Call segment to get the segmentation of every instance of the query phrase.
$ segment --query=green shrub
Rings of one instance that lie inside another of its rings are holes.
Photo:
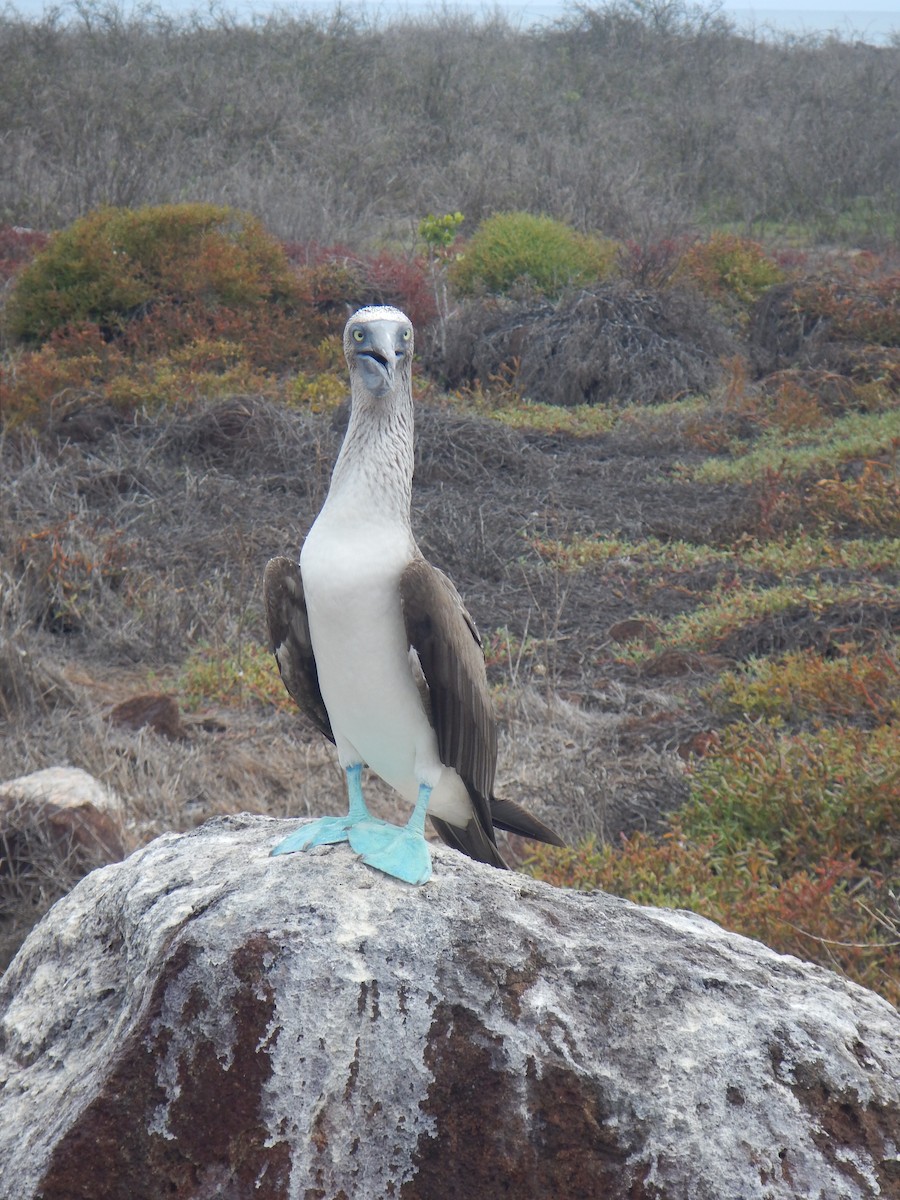
[[[612,242],[579,234],[563,223],[548,217],[521,212],[509,212],[493,215],[481,224],[449,272],[450,283],[458,294],[467,295],[482,291],[505,295],[516,283],[527,283],[547,296],[556,296],[569,284],[585,284],[611,274],[617,257],[617,245]]]
[[[186,710],[193,711],[210,704],[241,708],[257,706],[272,707],[286,711],[295,711],[295,705],[284,689],[272,654],[263,646],[250,641],[236,647],[232,645],[216,646],[203,642],[194,648],[182,668],[178,682],[178,691]]]
[[[725,671],[709,690],[709,699],[726,713],[791,722],[839,720],[864,724],[879,724],[900,718],[900,666],[896,649],[884,647],[867,654],[855,650],[845,656],[827,658],[810,649],[790,652],[780,657],[751,660],[742,670]]]
[[[20,274],[7,306],[7,330],[21,344],[8,355],[9,368],[0,385],[3,424],[40,430],[52,427],[68,412],[97,403],[125,412],[173,403],[189,404],[197,398],[251,392],[272,395],[289,373],[319,365],[320,349],[341,332],[355,280],[350,270],[330,264],[295,270],[282,248],[254,218],[225,207],[202,204],[184,204],[131,210],[107,208],[90,214],[55,236]]]
[[[763,940],[774,949],[822,963],[880,991],[895,1003],[900,1001],[900,984],[895,971],[896,943],[900,928],[891,894],[900,846],[900,807],[896,802],[898,759],[895,730],[888,724],[871,731],[837,726],[793,735],[762,724],[730,726],[693,772],[690,799],[672,819],[670,832],[660,838],[634,833],[615,848],[589,842],[562,850],[542,846],[530,860],[531,872],[550,883],[586,890],[600,888],[643,904],[689,908],[737,932]]]
[[[14,340],[30,344],[43,343],[55,330],[87,323],[100,326],[107,336],[121,332],[133,318],[144,315],[150,306],[175,306],[181,311],[212,313],[219,309],[251,309],[270,302],[283,302],[295,297],[297,287],[283,251],[256,219],[226,207],[204,204],[180,204],[136,209],[106,208],[92,212],[52,238],[47,248],[36,256],[19,277],[9,301],[6,316],[8,332]]]
[[[713,234],[707,241],[696,244],[684,254],[675,273],[675,278],[691,280],[706,296],[719,301],[749,308],[767,289],[784,280],[785,276],[780,267],[766,255],[761,246],[752,240],[731,234],[719,232]]]

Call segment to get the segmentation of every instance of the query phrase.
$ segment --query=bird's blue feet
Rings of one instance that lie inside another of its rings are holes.
[[[270,854],[278,855],[308,850],[314,846],[335,844],[346,840],[366,864],[403,881],[417,885],[427,882],[432,872],[430,851],[424,837],[424,825],[431,788],[424,784],[420,785],[416,806],[406,826],[399,827],[374,817],[368,811],[361,792],[361,764],[347,768],[349,811],[344,817],[323,817],[305,824],[274,847]]]
[[[348,833],[351,823],[349,815],[342,817],[323,817],[303,825],[303,826],[277,844],[271,851],[271,856],[307,850],[318,845],[334,844],[348,840]]]
[[[424,884],[430,878],[432,871],[430,850],[424,838],[424,822],[431,788],[423,784],[420,788],[416,806],[406,826],[398,827],[383,822],[368,820],[355,825],[349,832],[349,841],[352,849],[361,855],[363,862],[391,876],[415,885]]]
[[[275,846],[270,854],[277,855],[307,850],[318,845],[328,845],[348,841],[349,830],[359,823],[386,824],[371,817],[365,804],[361,788],[361,763],[346,768],[349,804],[348,813],[342,817],[323,817],[304,825]]]
[[[370,817],[354,825],[348,832],[348,840],[352,849],[359,855],[377,853],[394,839],[399,831],[400,827],[376,818]]]
[[[430,850],[422,834],[405,827],[388,826],[386,831],[379,831],[378,837],[372,840],[371,849],[365,850],[357,841],[356,834],[359,827],[355,827],[351,832],[350,843],[352,848],[362,855],[362,862],[391,876],[415,885],[424,884],[431,877],[432,869]]]

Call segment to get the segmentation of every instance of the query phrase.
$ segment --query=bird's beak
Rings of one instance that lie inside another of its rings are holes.
[[[379,396],[392,389],[397,371],[407,355],[404,347],[396,345],[396,332],[391,328],[380,329],[376,326],[370,326],[365,344],[356,351],[356,360],[366,387],[371,394]]]

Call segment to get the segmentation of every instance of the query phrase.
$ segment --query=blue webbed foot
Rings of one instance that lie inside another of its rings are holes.
[[[348,840],[348,833],[352,820],[349,814],[342,817],[323,817],[304,825],[276,845],[271,852],[271,856],[307,850],[318,845],[334,844]]]
[[[432,871],[430,850],[421,832],[407,827],[399,828],[387,825],[385,829],[369,832],[363,838],[356,838],[361,828],[356,826],[351,832],[350,843],[352,848],[362,855],[363,862],[391,876],[415,885],[424,884],[430,878]]]
[[[394,840],[401,827],[371,816],[353,825],[349,832],[348,840],[352,849],[359,855],[376,854]]]
[[[307,850],[315,846],[336,844],[350,840],[349,832],[357,826],[375,829],[387,824],[370,816],[363,797],[361,787],[362,764],[351,764],[346,770],[349,805],[348,813],[344,816],[323,817],[305,824],[274,847],[270,854],[278,855]]]

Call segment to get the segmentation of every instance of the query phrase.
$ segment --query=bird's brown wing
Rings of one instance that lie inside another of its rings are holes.
[[[428,688],[430,709],[442,763],[455,769],[465,784],[473,801],[474,818],[464,830],[439,819],[431,819],[442,840],[476,859],[505,867],[495,843],[494,827],[554,845],[566,844],[551,828],[514,801],[499,799],[492,795],[497,755],[496,727],[487,682],[483,651],[479,633],[457,590],[447,576],[419,556],[405,569],[400,587],[407,636],[418,657]]]
[[[275,655],[281,677],[286,689],[301,710],[330,741],[335,740],[326,708],[320,690],[314,653],[312,647],[302,579],[299,564],[284,557],[275,557],[268,562],[264,574],[264,599],[270,639],[270,648]]]
[[[407,638],[418,659],[428,687],[428,703],[442,763],[456,771],[466,786],[473,804],[473,817],[466,827],[457,827],[439,819],[431,818],[441,839],[475,859],[501,867],[505,865],[496,846],[490,804],[497,754],[496,732],[479,634],[450,579],[419,556],[406,567],[399,584]]]

